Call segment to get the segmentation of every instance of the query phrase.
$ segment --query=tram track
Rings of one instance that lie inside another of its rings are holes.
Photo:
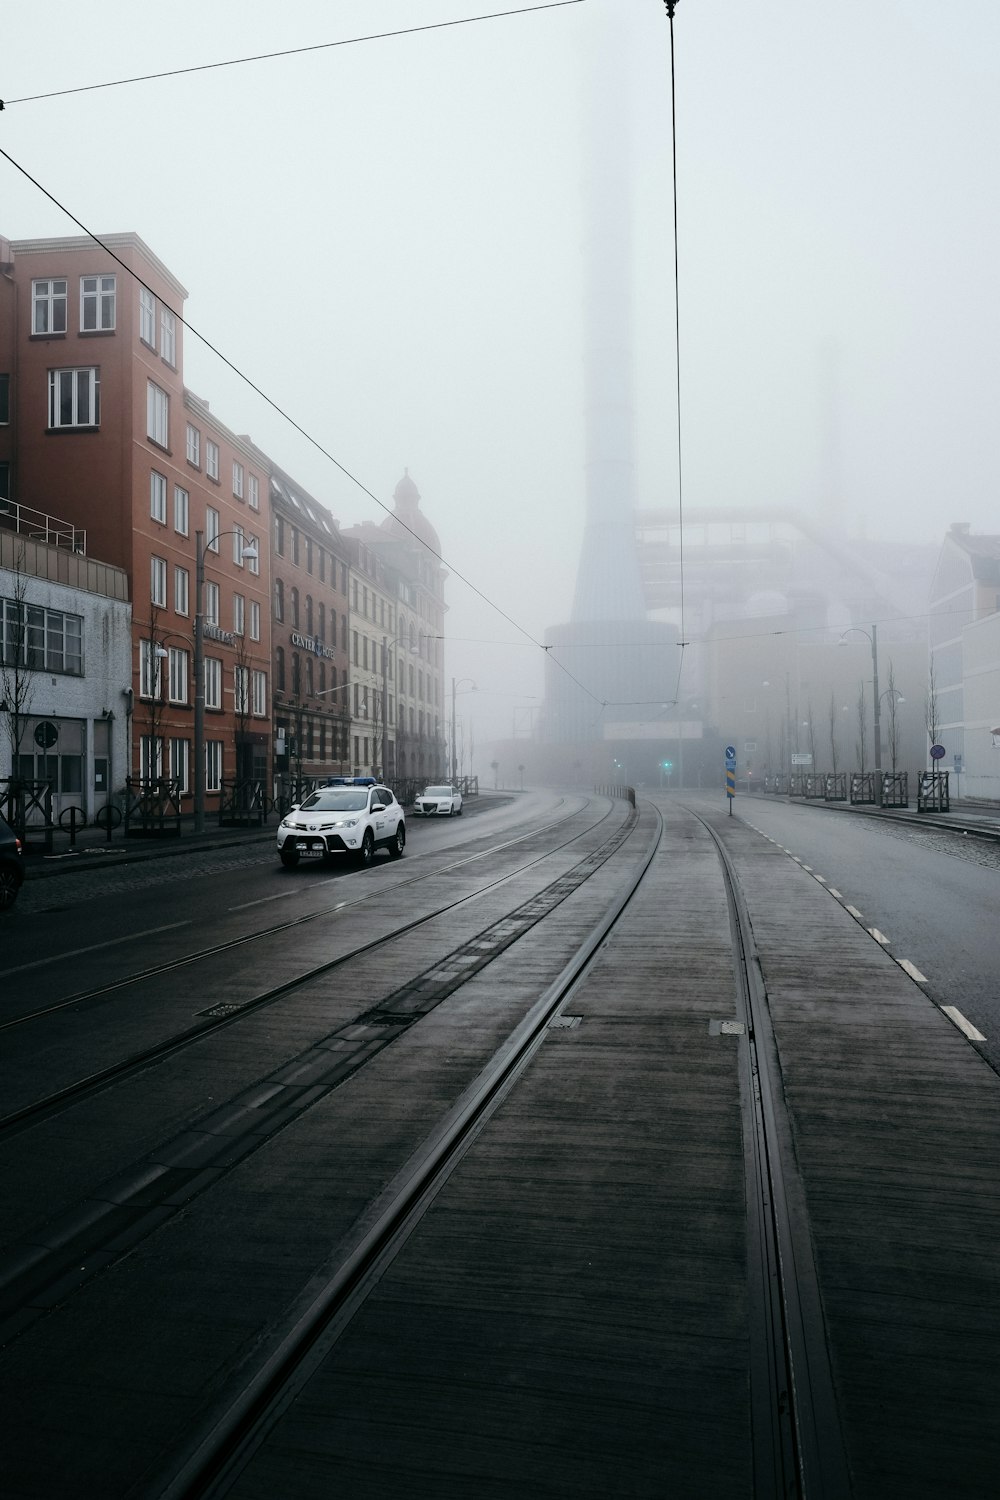
[[[23,1246],[13,1245],[0,1260],[0,1341],[18,1334],[44,1313],[61,1287],[71,1291],[149,1234],[281,1130],[359,1071],[449,997],[453,996],[561,905],[628,842],[639,820],[633,809],[612,835],[535,895],[472,936],[357,1017],[316,1039],[230,1098],[217,1101],[210,1111],[187,1121],[183,1129],[66,1208]],[[177,1052],[206,1034],[202,1031],[108,1070],[22,1112],[19,1119],[8,1116],[9,1134],[17,1123],[23,1129]],[[258,1001],[263,1004],[308,982],[298,978]],[[433,918],[425,917],[396,933],[397,937]],[[232,1024],[241,1014],[219,1018],[219,1024]],[[324,967],[326,972],[347,961],[345,956]]]
[[[495,1111],[512,1090],[637,891],[656,854],[662,835],[662,820],[657,813],[657,832],[636,871],[575,953],[443,1119],[406,1162],[347,1244],[338,1247],[336,1258],[286,1325],[274,1331],[250,1368],[244,1368],[189,1440],[141,1493],[152,1500],[221,1500],[332,1347],[418,1224]]]
[[[747,905],[736,868],[723,839],[709,820],[686,808],[712,838],[721,864],[729,909],[738,1012],[748,1045],[740,1053],[747,1215],[748,1312],[750,1323],[750,1383],[754,1492],[762,1497],[785,1496],[811,1500],[844,1500],[853,1493],[841,1430],[804,1190],[796,1160],[767,993]]]

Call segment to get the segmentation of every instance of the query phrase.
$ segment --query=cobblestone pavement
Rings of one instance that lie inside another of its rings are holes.
[[[17,914],[31,915],[75,907],[98,898],[129,893],[165,884],[191,880],[192,875],[218,875],[270,864],[277,868],[273,839],[256,840],[222,848],[189,848],[181,852],[130,862],[111,862],[105,869],[95,865],[89,856],[87,866],[46,878],[39,878],[30,873],[22,888],[10,919],[16,919]]]

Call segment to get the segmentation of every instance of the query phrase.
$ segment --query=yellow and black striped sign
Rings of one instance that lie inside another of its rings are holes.
[[[726,770],[726,795],[731,798],[735,796],[735,790],[736,774],[734,770]]]

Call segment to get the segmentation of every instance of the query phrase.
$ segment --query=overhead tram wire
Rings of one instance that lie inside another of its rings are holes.
[[[325,458],[415,540],[479,598],[539,650],[546,652],[547,648],[440,553],[403,521],[355,475],[203,334],[174,309],[169,308],[178,322]],[[138,284],[153,295],[153,290],[105,243],[5,150],[0,146],[0,157],[6,160],[76,225]],[[602,701],[563,664],[553,657],[556,666],[582,691],[597,704]]]
[[[679,319],[679,255],[676,102],[674,31],[674,14],[678,0],[664,0],[669,24],[670,49],[671,119],[673,222],[674,263],[675,327],[676,414],[677,430],[678,524],[679,581],[680,593],[680,626],[679,655],[673,702],[679,702],[685,650],[688,643],[686,637],[682,435],[680,323]],[[678,727],[679,756],[681,761],[679,783],[683,776],[682,755],[682,738]]]
[[[387,39],[511,17],[584,3],[586,0],[545,0],[545,2],[509,10],[420,25],[340,40],[179,68],[149,74],[117,79],[8,100],[0,100],[0,111],[13,105],[52,99],[80,93],[175,77],[195,73],[300,55],[378,40]]]

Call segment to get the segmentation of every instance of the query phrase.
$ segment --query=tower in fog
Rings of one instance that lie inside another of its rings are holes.
[[[676,629],[647,619],[635,538],[636,481],[633,354],[631,152],[629,124],[629,27],[627,17],[610,5],[605,8],[602,44],[593,69],[586,126],[584,364],[585,440],[583,479],[585,522],[570,622],[548,628],[544,738],[551,742],[593,746],[598,765],[605,745],[610,766],[616,761],[610,750],[624,741],[645,740],[651,757],[663,702],[674,690],[677,660]]]

